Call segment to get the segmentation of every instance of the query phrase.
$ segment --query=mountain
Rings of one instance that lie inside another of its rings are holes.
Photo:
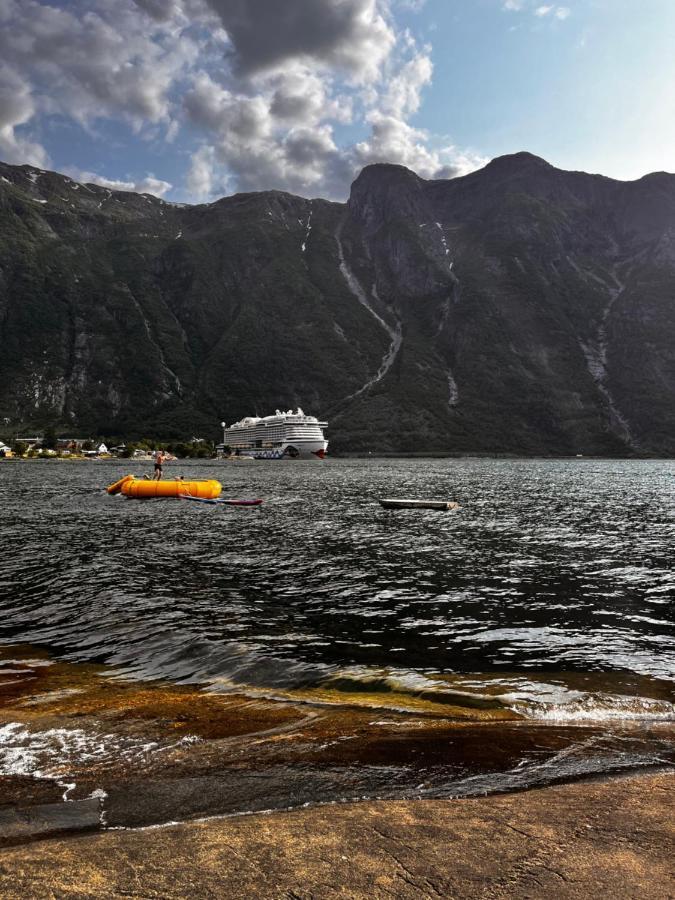
[[[675,176],[659,172],[630,183],[555,168],[528,152],[493,159],[483,170],[450,180],[425,181],[404,167],[383,164],[366,167],[355,181],[347,204],[305,199],[276,191],[235,195],[210,204],[189,206],[77,182],[52,172],[0,164],[0,437],[52,424],[61,431],[111,435],[218,436],[218,422],[299,405],[330,421],[331,448],[342,450],[574,454],[675,454]]]

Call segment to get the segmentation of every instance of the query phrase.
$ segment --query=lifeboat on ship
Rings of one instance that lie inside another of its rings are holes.
[[[107,493],[111,495],[121,493],[127,497],[138,498],[154,498],[159,497],[178,498],[182,496],[212,500],[218,497],[223,489],[220,482],[216,480],[189,481],[180,479],[170,480],[156,480],[138,479],[131,475],[128,475],[107,487]]]

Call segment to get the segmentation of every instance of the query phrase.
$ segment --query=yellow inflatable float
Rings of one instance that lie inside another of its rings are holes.
[[[205,499],[216,499],[222,491],[222,484],[216,480],[190,481],[177,479],[172,481],[138,479],[131,475],[128,475],[107,487],[108,494],[114,494],[121,493],[127,497],[140,498],[167,497],[180,497],[181,495]]]

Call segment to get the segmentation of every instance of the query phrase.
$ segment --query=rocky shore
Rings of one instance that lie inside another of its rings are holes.
[[[0,647],[0,897],[286,897],[290,898],[373,897],[588,897],[592,892],[619,898],[675,896],[673,879],[675,790],[672,764],[673,722],[623,724],[615,742],[608,743],[608,726],[539,724],[526,721],[484,697],[478,705],[458,707],[450,684],[442,695],[348,694],[324,687],[269,697],[266,691],[212,693],[193,686],[131,679],[115,668],[57,660],[35,647]],[[655,762],[672,762],[669,770],[608,779],[616,740],[625,752],[641,748],[650,734]],[[502,791],[580,777],[594,760],[605,781],[584,781],[512,793]]]
[[[672,771],[593,783],[571,784],[518,794],[450,801],[395,801],[337,805],[134,830],[121,830],[7,848],[0,853],[0,894],[3,898],[56,897],[205,898],[209,897],[314,898],[571,898],[605,897],[664,900],[675,895],[675,780]]]

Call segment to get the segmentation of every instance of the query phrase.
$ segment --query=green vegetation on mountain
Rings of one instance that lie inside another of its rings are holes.
[[[657,174],[629,183],[556,169],[527,153],[496,159],[480,172],[447,181],[427,182],[401,166],[368,166],[355,182],[348,205],[303,199],[276,191],[237,195],[207,205],[177,206],[148,195],[118,192],[29,167],[0,166],[0,438],[38,429],[179,441],[194,433],[217,439],[220,422],[297,406],[330,421],[331,449],[346,451],[673,454],[675,446],[675,176]]]

